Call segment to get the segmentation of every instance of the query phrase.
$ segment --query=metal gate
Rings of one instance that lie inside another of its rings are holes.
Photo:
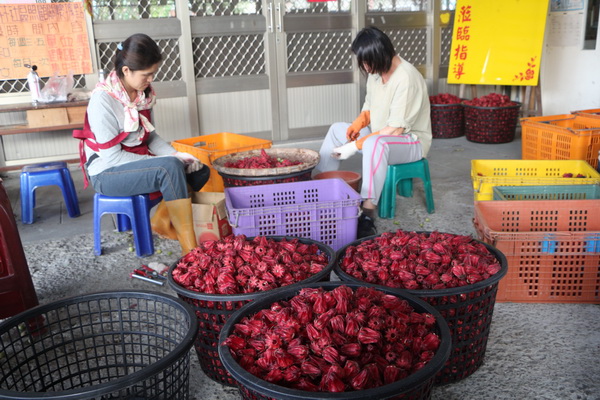
[[[438,81],[440,58],[444,58],[438,18],[440,9],[454,7],[451,0],[434,1],[431,7],[428,0],[311,1],[303,0],[191,0],[186,4],[172,0],[123,0],[119,2],[120,14],[114,0],[94,1],[94,32],[99,68],[108,68],[118,42],[133,32],[144,32],[157,40],[166,57],[155,84],[160,100],[156,109],[158,126],[166,139],[176,139],[188,136],[187,131],[193,136],[221,132],[235,132],[277,141],[310,138],[322,138],[331,124],[337,121],[350,121],[358,114],[364,93],[360,90],[364,81],[354,67],[350,46],[356,31],[366,25],[377,25],[391,37],[400,55],[421,70],[430,83]],[[130,16],[123,13],[124,7],[128,7]]]
[[[316,136],[322,137],[332,122],[349,119],[356,112],[357,92],[353,77],[351,55],[349,51],[352,35],[351,0],[341,0],[316,3],[304,1],[263,0],[259,1],[197,1],[192,4],[192,35],[201,132],[228,131],[276,140],[295,139]]]

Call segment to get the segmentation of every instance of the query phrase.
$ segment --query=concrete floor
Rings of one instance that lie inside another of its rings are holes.
[[[581,399],[600,400],[600,306],[587,304],[536,304],[496,303],[484,365],[470,377],[456,383],[433,388],[432,400],[485,399],[541,399],[550,400]],[[130,279],[128,274],[141,263],[160,262],[169,265],[178,258],[179,247],[176,242],[155,237],[156,255],[141,259],[129,250],[132,240],[130,233],[118,233],[110,216],[103,217],[103,256],[93,255],[92,188],[83,190],[81,174],[75,165],[71,170],[77,187],[82,216],[73,219],[68,217],[58,187],[38,188],[35,224],[23,225],[20,221],[19,172],[12,172],[1,175],[9,195],[40,302],[45,303],[86,293],[111,290],[149,290],[176,295],[172,289]],[[436,210],[434,214],[427,214],[421,183],[416,183],[414,198],[398,198],[396,217],[392,220],[377,220],[378,232],[404,230],[439,231],[460,234],[476,234],[472,224],[473,210],[473,191],[470,178],[470,160],[475,159],[521,159],[520,138],[510,143],[492,145],[471,143],[462,137],[453,139],[435,139],[429,156]],[[214,382],[204,375],[193,352],[192,358],[190,398],[194,400],[226,400],[239,398],[237,391]],[[276,147],[298,147],[318,149],[319,141],[281,143]],[[361,172],[359,159],[346,161],[342,168]]]

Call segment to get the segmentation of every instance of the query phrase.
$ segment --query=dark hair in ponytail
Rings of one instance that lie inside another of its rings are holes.
[[[162,54],[156,42],[148,36],[144,34],[138,33],[131,36],[121,43],[114,57],[114,68],[119,78],[123,79],[124,75],[122,69],[126,65],[130,70],[134,71],[147,69],[162,61]]]

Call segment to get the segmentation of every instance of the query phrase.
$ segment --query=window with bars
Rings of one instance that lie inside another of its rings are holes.
[[[255,15],[262,14],[262,0],[257,0],[189,0],[188,6],[192,16],[204,17],[209,16],[221,16],[244,15]]]
[[[367,12],[407,12],[428,11],[429,0],[369,0],[367,4]]]
[[[220,36],[206,36],[193,38],[193,45],[195,74],[196,78],[224,77],[229,76],[246,76],[264,74],[266,70],[265,52],[262,35],[254,34],[252,35],[240,35],[232,36],[228,35]]]
[[[176,17],[175,6],[175,0],[87,0],[92,2],[94,20],[99,21],[110,21],[138,19],[165,18]]]
[[[291,14],[310,14],[342,12],[346,13],[350,12],[351,0],[337,0],[322,2],[310,2],[306,0],[296,0],[294,1],[286,1],[286,13]]]
[[[155,82],[174,81],[182,80],[182,74],[179,54],[178,39],[160,39],[155,41],[160,48],[163,58],[161,65],[154,79]],[[113,69],[113,61],[115,53],[117,49],[118,42],[98,42],[97,45],[99,57],[99,68],[109,71]]]
[[[342,31],[338,32],[324,32],[294,33],[288,34],[288,72],[302,72],[325,71],[352,70],[352,55],[350,49],[352,40],[351,31]]]

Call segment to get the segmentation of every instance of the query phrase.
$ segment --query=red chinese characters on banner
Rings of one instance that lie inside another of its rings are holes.
[[[63,75],[71,72],[75,74],[89,73],[93,71],[87,30],[82,3],[78,2],[66,3],[6,4],[0,4],[0,80],[25,78],[29,69],[25,65],[36,65],[38,74],[43,77],[55,74]]]
[[[472,21],[471,6],[462,6],[457,15],[457,20],[458,24],[454,41],[456,45],[452,50],[452,59],[453,61],[451,69],[451,73],[454,74],[455,79],[458,80],[465,74],[464,65],[464,61],[467,60],[469,50],[468,43],[470,39],[470,22]]]

